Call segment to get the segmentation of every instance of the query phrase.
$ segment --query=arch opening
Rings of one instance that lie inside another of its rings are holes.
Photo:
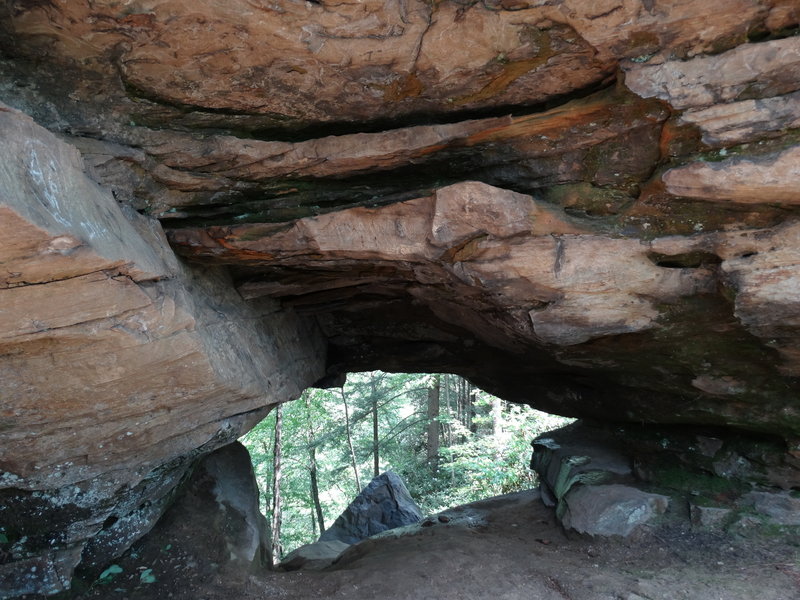
[[[575,420],[545,413],[526,405],[510,403],[473,385],[465,378],[452,374],[392,373],[373,371],[349,373],[341,388],[308,388],[299,399],[276,408],[262,422],[240,439],[250,452],[261,495],[261,509],[271,523],[273,559],[277,564],[299,546],[315,542],[373,479],[388,471],[398,475],[423,515],[434,515],[456,506],[537,487],[539,477],[529,468],[532,439]]]

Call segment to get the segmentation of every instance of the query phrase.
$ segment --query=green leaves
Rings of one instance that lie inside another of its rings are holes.
[[[109,583],[113,580],[115,576],[123,572],[123,568],[116,564],[112,564],[102,572],[98,578],[97,583],[105,585]]]
[[[401,476],[424,513],[435,513],[449,507],[486,497],[532,487],[536,483],[528,467],[530,456],[530,440],[540,433],[566,424],[569,420],[536,411],[527,406],[505,403],[478,389],[462,378],[453,375],[403,374],[377,372],[349,374],[343,389],[308,389],[301,400],[288,403],[283,407],[282,545],[286,552],[317,539],[313,527],[316,521],[310,487],[309,447],[314,447],[320,497],[326,523],[331,523],[353,499],[353,473],[350,450],[347,444],[343,396],[347,399],[355,461],[363,486],[371,479],[374,449],[372,410],[378,406],[378,446],[381,471],[392,470]],[[272,413],[241,440],[250,451],[262,496],[262,507],[269,518],[263,496],[272,496],[270,489],[275,419]],[[437,378],[440,385],[440,414],[435,420],[439,425],[440,439],[438,469],[431,470],[426,450],[428,424],[427,411],[428,390]]]
[[[140,574],[139,578],[141,583],[147,584],[151,584],[157,581],[156,577],[152,574],[152,569],[148,568],[143,570]]]

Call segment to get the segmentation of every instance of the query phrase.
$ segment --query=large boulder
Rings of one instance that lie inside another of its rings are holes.
[[[564,505],[563,515],[561,521],[565,528],[593,536],[612,536],[627,537],[666,511],[669,505],[669,498],[664,495],[648,493],[631,486],[616,484],[608,485],[581,485],[570,491],[563,499]]]
[[[592,428],[578,422],[550,434],[544,434],[532,442],[534,450],[530,467],[538,473],[544,503],[556,507],[556,514],[565,528],[593,536],[612,536],[627,537],[649,523],[657,516],[664,513],[669,505],[669,497],[647,492],[632,485],[636,482],[630,457],[623,453],[622,446],[607,432],[600,428]]]
[[[395,473],[388,471],[374,478],[361,492],[338,518],[318,539],[322,542],[337,540],[348,544],[352,544],[387,530],[416,523],[423,518],[420,510],[410,495],[404,483]]]
[[[183,514],[179,518],[192,521],[196,530],[203,533],[197,536],[203,540],[200,551],[218,554],[217,563],[247,570],[269,568],[272,564],[270,548],[271,536],[266,518],[261,513],[259,507],[259,491],[248,450],[240,443],[234,442],[204,457],[194,472],[176,510],[180,510]]]
[[[79,565],[74,584],[78,595],[89,585],[87,596],[96,598],[121,597],[131,593],[144,598],[201,597],[205,587],[219,580],[238,583],[253,575],[264,572],[272,567],[270,552],[271,536],[266,519],[259,511],[259,492],[248,450],[238,442],[233,442],[195,460],[181,484],[170,495],[169,506],[150,531],[119,556],[116,550],[106,551],[114,539],[104,539],[105,544],[95,543],[95,562],[102,565],[102,572]]]

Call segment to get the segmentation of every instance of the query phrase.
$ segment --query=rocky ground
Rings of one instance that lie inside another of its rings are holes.
[[[742,530],[727,533],[693,529],[680,507],[669,512],[658,526],[623,541],[591,539],[565,533],[557,523],[553,511],[542,504],[538,492],[533,490],[482,501],[442,513],[450,520],[426,527],[414,526],[397,535],[368,540],[348,550],[333,569],[322,572],[272,572],[244,577],[214,570],[215,540],[197,531],[191,536],[176,523],[161,523],[147,545],[138,545],[118,563],[124,571],[105,584],[97,583],[72,597],[143,600],[173,598],[217,600],[240,598],[244,600],[329,598],[336,599],[462,599],[466,598],[568,600],[706,600],[789,600],[800,597],[800,540],[774,531],[769,535]]]

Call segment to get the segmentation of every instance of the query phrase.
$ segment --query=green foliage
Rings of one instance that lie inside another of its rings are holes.
[[[116,564],[112,564],[102,572],[98,578],[97,583],[104,585],[109,583],[113,580],[115,576],[123,572],[123,568]]]
[[[527,489],[538,484],[534,474],[529,468],[531,452],[530,441],[539,434],[566,425],[570,420],[537,411],[527,406],[502,402],[502,426],[499,431],[494,431],[489,413],[493,397],[482,391],[478,391],[475,404],[477,425],[473,433],[457,422],[450,423],[456,438],[464,440],[441,449],[444,460],[435,476],[431,477],[423,472],[404,474],[410,491],[425,513],[434,513],[456,505],[472,502],[487,497]]]
[[[360,490],[356,488],[353,461],[362,486],[371,481],[376,440],[373,435],[373,410],[377,405],[379,472],[392,470],[403,478],[410,492],[424,513],[428,514],[485,497],[529,488],[536,484],[529,467],[531,439],[540,433],[566,424],[568,420],[536,411],[527,406],[507,404],[472,386],[462,378],[451,375],[372,373],[351,373],[342,389],[308,389],[301,400],[283,406],[283,480],[281,485],[283,518],[281,541],[287,551],[315,540],[319,534],[311,492],[309,448],[314,446],[320,497],[326,526],[330,526]],[[250,451],[262,495],[262,509],[271,518],[267,498],[271,498],[275,418],[274,412],[241,439]],[[428,390],[438,385],[440,390],[439,437],[439,457],[429,462],[427,449]],[[348,423],[353,446],[352,455],[347,442]],[[347,403],[349,420],[345,418],[345,399]]]
[[[152,569],[148,568],[143,570],[140,574],[140,583],[150,584],[155,583],[157,580],[153,574]]]

